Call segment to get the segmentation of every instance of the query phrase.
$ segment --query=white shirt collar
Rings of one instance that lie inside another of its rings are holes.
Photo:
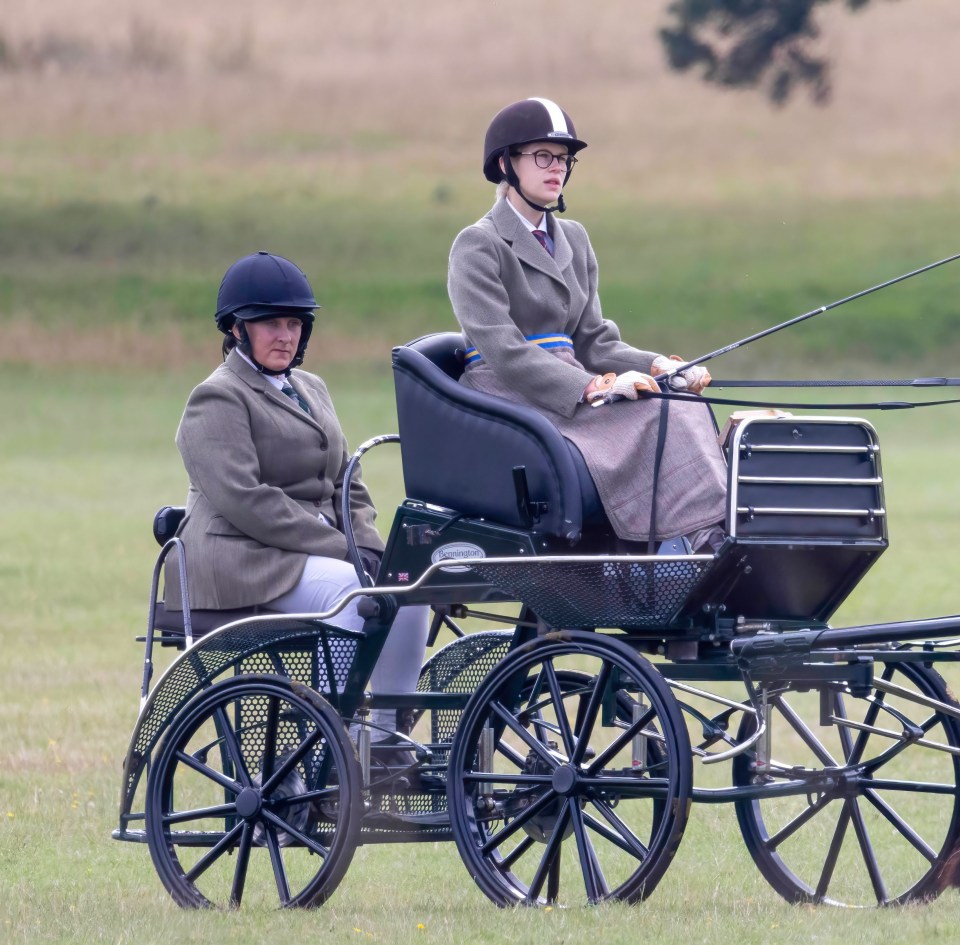
[[[542,214],[539,223],[535,225],[528,220],[513,204],[508,197],[504,197],[509,206],[524,224],[530,232],[538,229],[544,232],[548,232],[545,219],[546,213]]]

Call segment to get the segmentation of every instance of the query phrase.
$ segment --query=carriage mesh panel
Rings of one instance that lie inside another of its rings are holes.
[[[486,581],[530,607],[542,619],[553,628],[604,628],[637,629],[662,627],[679,611],[694,587],[713,565],[712,560],[634,561],[612,559],[583,562],[540,562],[533,559],[515,564],[478,563],[470,566]]]
[[[252,619],[203,639],[180,657],[152,692],[146,711],[141,715],[127,759],[124,810],[129,809],[143,766],[173,718],[194,695],[232,668],[239,667],[245,672],[263,672],[283,675],[310,686],[323,694],[330,694],[328,664],[332,666],[332,676],[340,692],[356,659],[363,634],[334,627],[319,621],[266,618],[262,620]]]
[[[507,654],[514,636],[514,630],[494,630],[479,632],[454,640],[440,650],[423,666],[417,686],[417,692],[445,692],[472,693],[498,662]],[[373,797],[375,811],[382,814],[407,815],[441,814],[447,810],[446,796],[438,794],[402,793]],[[446,767],[453,735],[460,721],[461,711],[457,709],[430,709],[430,736],[434,763]],[[373,825],[363,828],[363,838],[368,842],[376,838],[389,839],[402,835],[424,839],[433,834],[439,839],[447,836],[449,832],[447,825],[433,827],[403,823],[402,819],[393,825],[381,818]],[[431,773],[445,778],[445,771]]]

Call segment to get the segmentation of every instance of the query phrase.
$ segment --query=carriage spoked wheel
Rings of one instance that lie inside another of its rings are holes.
[[[637,901],[652,892],[675,854],[687,819],[692,782],[692,763],[688,735],[675,699],[656,669],[620,642],[596,633],[551,633],[515,650],[489,674],[469,701],[453,741],[448,772],[448,802],[452,830],[462,859],[484,893],[498,905],[594,902],[610,899]]]
[[[361,776],[355,750],[336,711],[310,688],[280,677],[248,675],[233,677],[200,693],[179,713],[150,768],[147,791],[146,824],[150,852],[160,878],[176,902],[183,907],[262,905],[309,908],[325,901],[343,877],[358,843],[361,808]]]
[[[771,796],[740,800],[735,805],[742,836],[761,873],[779,894],[791,901],[856,906],[899,904],[933,898],[940,892],[943,866],[960,837],[960,724],[941,711],[918,704],[908,696],[882,691],[885,682],[956,707],[940,675],[922,664],[877,661],[873,688],[866,697],[857,697],[839,683],[813,686],[800,691],[790,685],[769,692],[772,765],[758,767],[754,755],[737,757],[732,768],[736,785],[766,785]],[[790,782],[806,786],[792,796],[776,797],[774,791]],[[750,719],[742,723],[741,737],[755,730]]]

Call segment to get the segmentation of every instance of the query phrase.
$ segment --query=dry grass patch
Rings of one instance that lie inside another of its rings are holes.
[[[295,132],[320,136],[323,147],[357,146],[346,158],[363,162],[364,141],[391,175],[406,176],[406,162],[424,172],[473,170],[479,162],[479,140],[492,111],[502,103],[529,94],[551,94],[567,107],[592,145],[587,155],[598,176],[647,199],[692,201],[743,195],[756,191],[853,195],[956,191],[960,125],[945,119],[954,109],[951,75],[960,24],[960,6],[953,0],[925,0],[871,5],[868,11],[854,16],[835,3],[822,12],[823,44],[835,63],[833,104],[821,110],[800,99],[784,111],[774,111],[759,94],[722,92],[669,71],[655,32],[664,23],[667,0],[636,4],[623,0],[558,9],[544,0],[531,0],[503,15],[486,4],[331,0],[320,6],[285,0],[274,3],[172,0],[161,9],[131,13],[124,0],[47,1],[9,0],[3,37],[9,49],[43,48],[43,43],[84,52],[33,70],[0,72],[0,100],[8,140],[36,135],[135,134],[152,136],[188,128],[208,128],[224,139],[216,161],[245,164],[244,147],[253,138]],[[165,161],[177,158],[162,146],[155,153]]]

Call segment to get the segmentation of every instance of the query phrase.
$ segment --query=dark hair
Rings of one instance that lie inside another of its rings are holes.
[[[230,331],[229,333],[224,334],[222,344],[222,357],[224,361],[232,349],[238,346],[239,343],[235,336]]]

